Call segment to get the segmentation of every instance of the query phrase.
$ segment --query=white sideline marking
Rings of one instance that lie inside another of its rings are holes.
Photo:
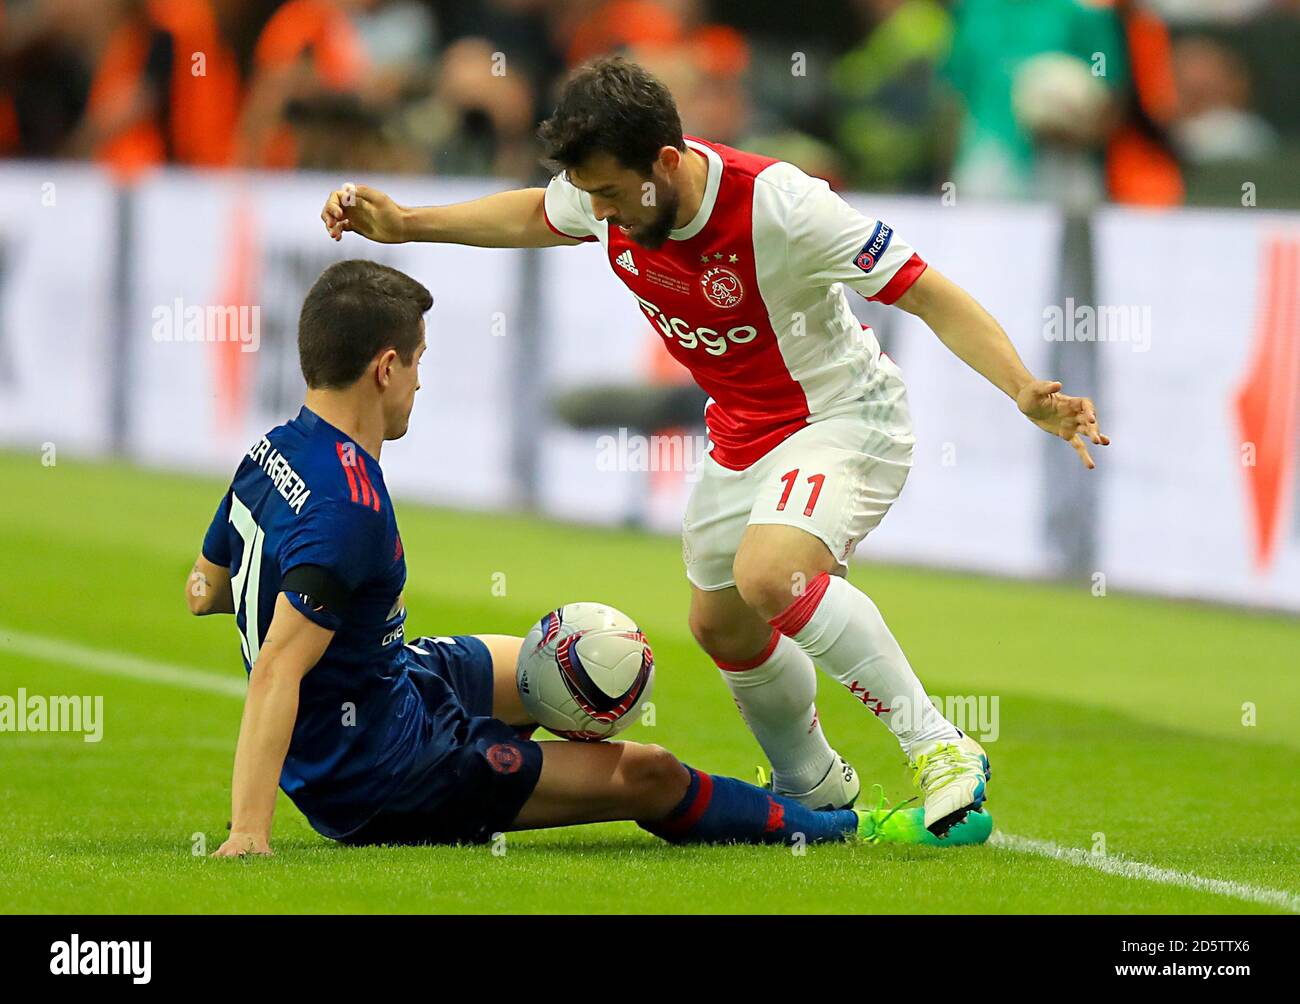
[[[1081,849],[1062,847],[1052,842],[995,831],[988,840],[990,845],[1017,852],[1032,854],[1130,879],[1150,881],[1215,894],[1282,909],[1292,913],[1300,913],[1300,896],[1286,891],[1258,887],[1237,881],[1214,879],[1110,855],[1093,854]]]
[[[89,647],[67,641],[29,634],[0,626],[0,650],[46,661],[64,664],[85,670],[208,692],[241,699],[246,695],[247,685],[242,673],[239,678],[202,670]]]
[[[0,627],[0,650],[98,672],[240,698],[245,696],[247,688],[244,680],[194,668],[136,657]],[[1052,842],[996,831],[990,836],[989,845],[1015,852],[1033,854],[1129,879],[1147,881],[1201,891],[1300,913],[1300,895],[1229,880],[1213,879],[1115,856],[1095,855],[1081,849],[1062,847]]]

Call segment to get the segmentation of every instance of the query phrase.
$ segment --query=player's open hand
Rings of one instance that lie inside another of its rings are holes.
[[[1109,445],[1110,439],[1099,431],[1094,404],[1090,399],[1060,394],[1062,383],[1055,381],[1034,381],[1023,388],[1017,397],[1017,404],[1022,413],[1042,429],[1069,442],[1089,470],[1096,467],[1084,442],[1085,438],[1095,445]]]
[[[373,241],[384,243],[402,243],[406,241],[403,209],[386,194],[370,187],[347,182],[331,194],[322,211],[321,218],[330,236],[336,241],[340,241],[344,232],[355,232]]]
[[[230,835],[223,843],[211,856],[220,857],[268,856],[273,853],[269,845],[269,839],[264,835],[245,832],[232,831]]]

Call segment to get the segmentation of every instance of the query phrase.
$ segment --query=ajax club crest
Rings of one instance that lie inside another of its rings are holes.
[[[714,305],[723,308],[731,308],[737,306],[743,298],[744,291],[740,278],[730,269],[720,266],[715,266],[705,270],[701,278],[701,287],[706,298]]]

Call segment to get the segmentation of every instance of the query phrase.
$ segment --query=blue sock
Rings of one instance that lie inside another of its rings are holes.
[[[707,774],[687,767],[690,777],[689,788],[681,801],[664,819],[638,824],[644,829],[672,843],[717,842],[769,843],[791,843],[799,833],[806,842],[841,841],[857,831],[858,819],[852,810],[814,811],[791,799],[733,778]]]

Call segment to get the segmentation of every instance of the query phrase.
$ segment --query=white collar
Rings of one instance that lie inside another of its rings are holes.
[[[699,208],[695,216],[685,226],[670,231],[669,238],[675,240],[687,240],[699,234],[707,223],[714,207],[720,186],[723,167],[721,157],[712,148],[690,139],[685,139],[687,146],[705,155],[708,161],[708,172],[704,194]]]

